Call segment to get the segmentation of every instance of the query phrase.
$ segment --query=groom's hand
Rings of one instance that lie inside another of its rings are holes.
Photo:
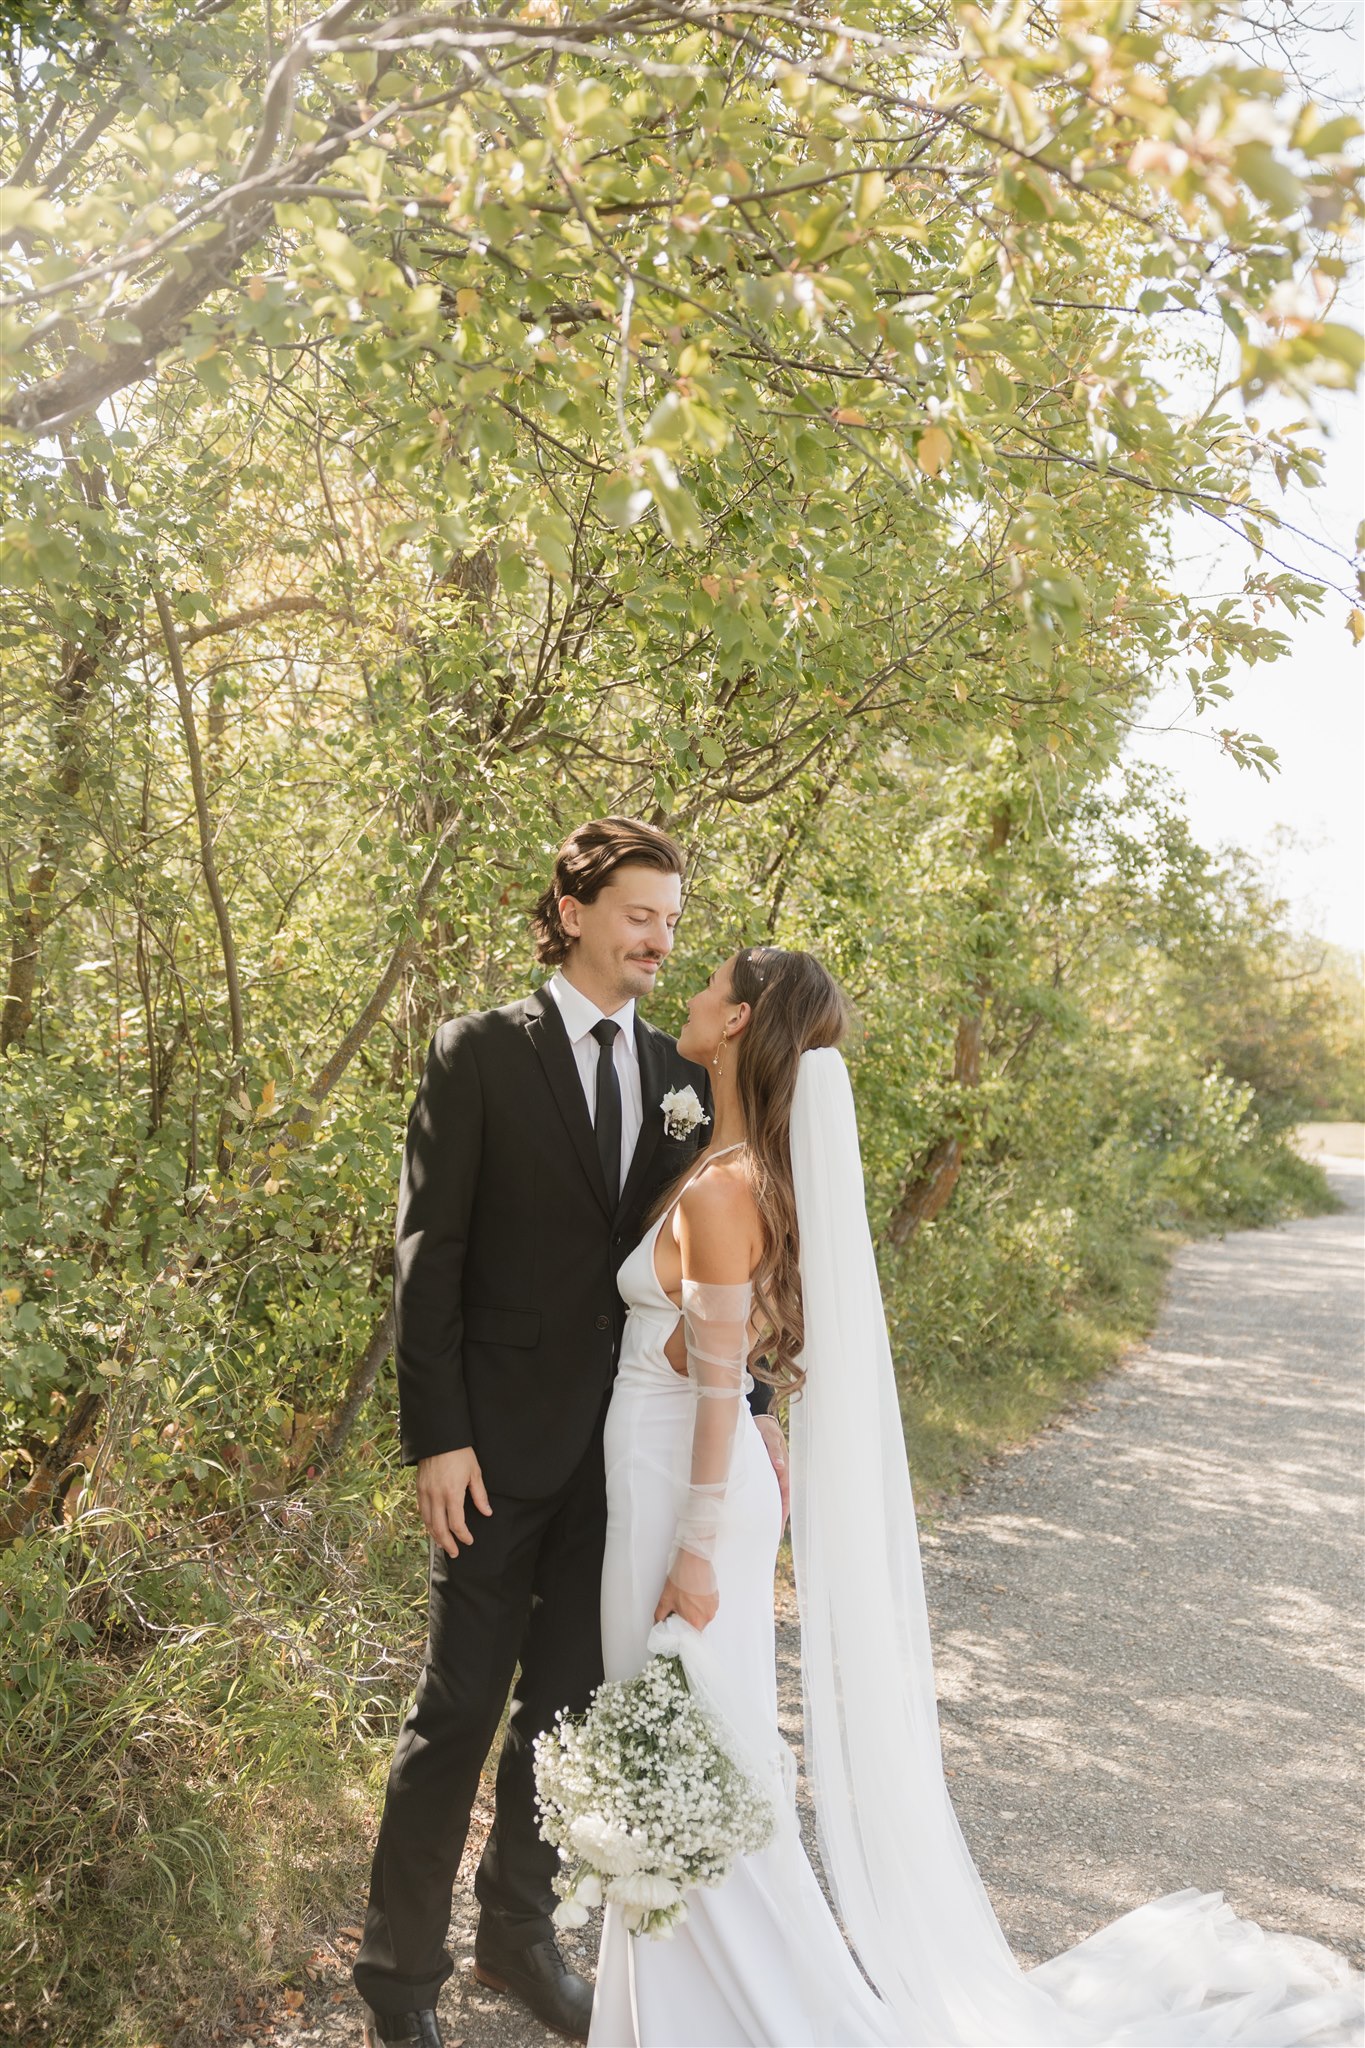
[[[484,1516],[492,1514],[475,1451],[470,1446],[419,1460],[417,1471],[417,1490],[419,1510],[430,1539],[452,1559],[459,1555],[459,1544],[473,1544],[466,1515],[466,1494]]]
[[[790,1499],[790,1476],[787,1446],[780,1423],[769,1413],[753,1418],[769,1456],[779,1483],[784,1527],[789,1513]]]

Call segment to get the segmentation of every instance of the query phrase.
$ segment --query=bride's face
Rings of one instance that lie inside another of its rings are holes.
[[[731,1044],[748,1021],[751,1006],[734,998],[731,977],[734,954],[713,971],[704,987],[691,997],[687,1005],[687,1018],[678,1039],[678,1049],[683,1056],[702,1065],[710,1065],[723,1036],[728,1035]]]

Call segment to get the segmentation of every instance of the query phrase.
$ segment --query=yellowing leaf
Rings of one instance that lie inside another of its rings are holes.
[[[854,208],[855,216],[859,222],[866,222],[882,203],[886,193],[886,181],[881,171],[874,168],[862,173],[854,182]]]
[[[1347,628],[1351,634],[1354,644],[1358,646],[1365,637],[1365,612],[1358,608],[1353,608],[1348,615]]]
[[[54,225],[59,217],[57,209],[41,197],[37,189],[9,186],[0,192],[0,236],[7,237],[21,229],[47,229]]]
[[[939,426],[930,426],[920,437],[916,452],[918,464],[922,472],[931,477],[936,476],[951,456],[952,442],[946,431]]]
[[[464,287],[456,291],[455,300],[457,314],[462,318],[470,318],[477,314],[481,303],[480,295],[476,289]]]
[[[857,408],[840,407],[834,410],[832,417],[835,424],[862,427],[867,426],[867,420],[865,414]]]
[[[276,1090],[276,1084],[273,1079],[265,1082],[263,1086],[260,1105],[262,1111],[269,1111],[274,1105]]]

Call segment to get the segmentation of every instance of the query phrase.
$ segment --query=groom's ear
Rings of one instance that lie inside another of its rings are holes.
[[[556,899],[560,923],[565,935],[573,939],[581,939],[580,907],[576,898],[565,895]]]

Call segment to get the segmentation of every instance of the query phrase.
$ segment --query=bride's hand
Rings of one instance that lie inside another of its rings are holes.
[[[698,1558],[683,1550],[678,1550],[654,1614],[656,1624],[674,1612],[697,1631],[704,1630],[719,1609],[719,1597],[709,1560]]]

